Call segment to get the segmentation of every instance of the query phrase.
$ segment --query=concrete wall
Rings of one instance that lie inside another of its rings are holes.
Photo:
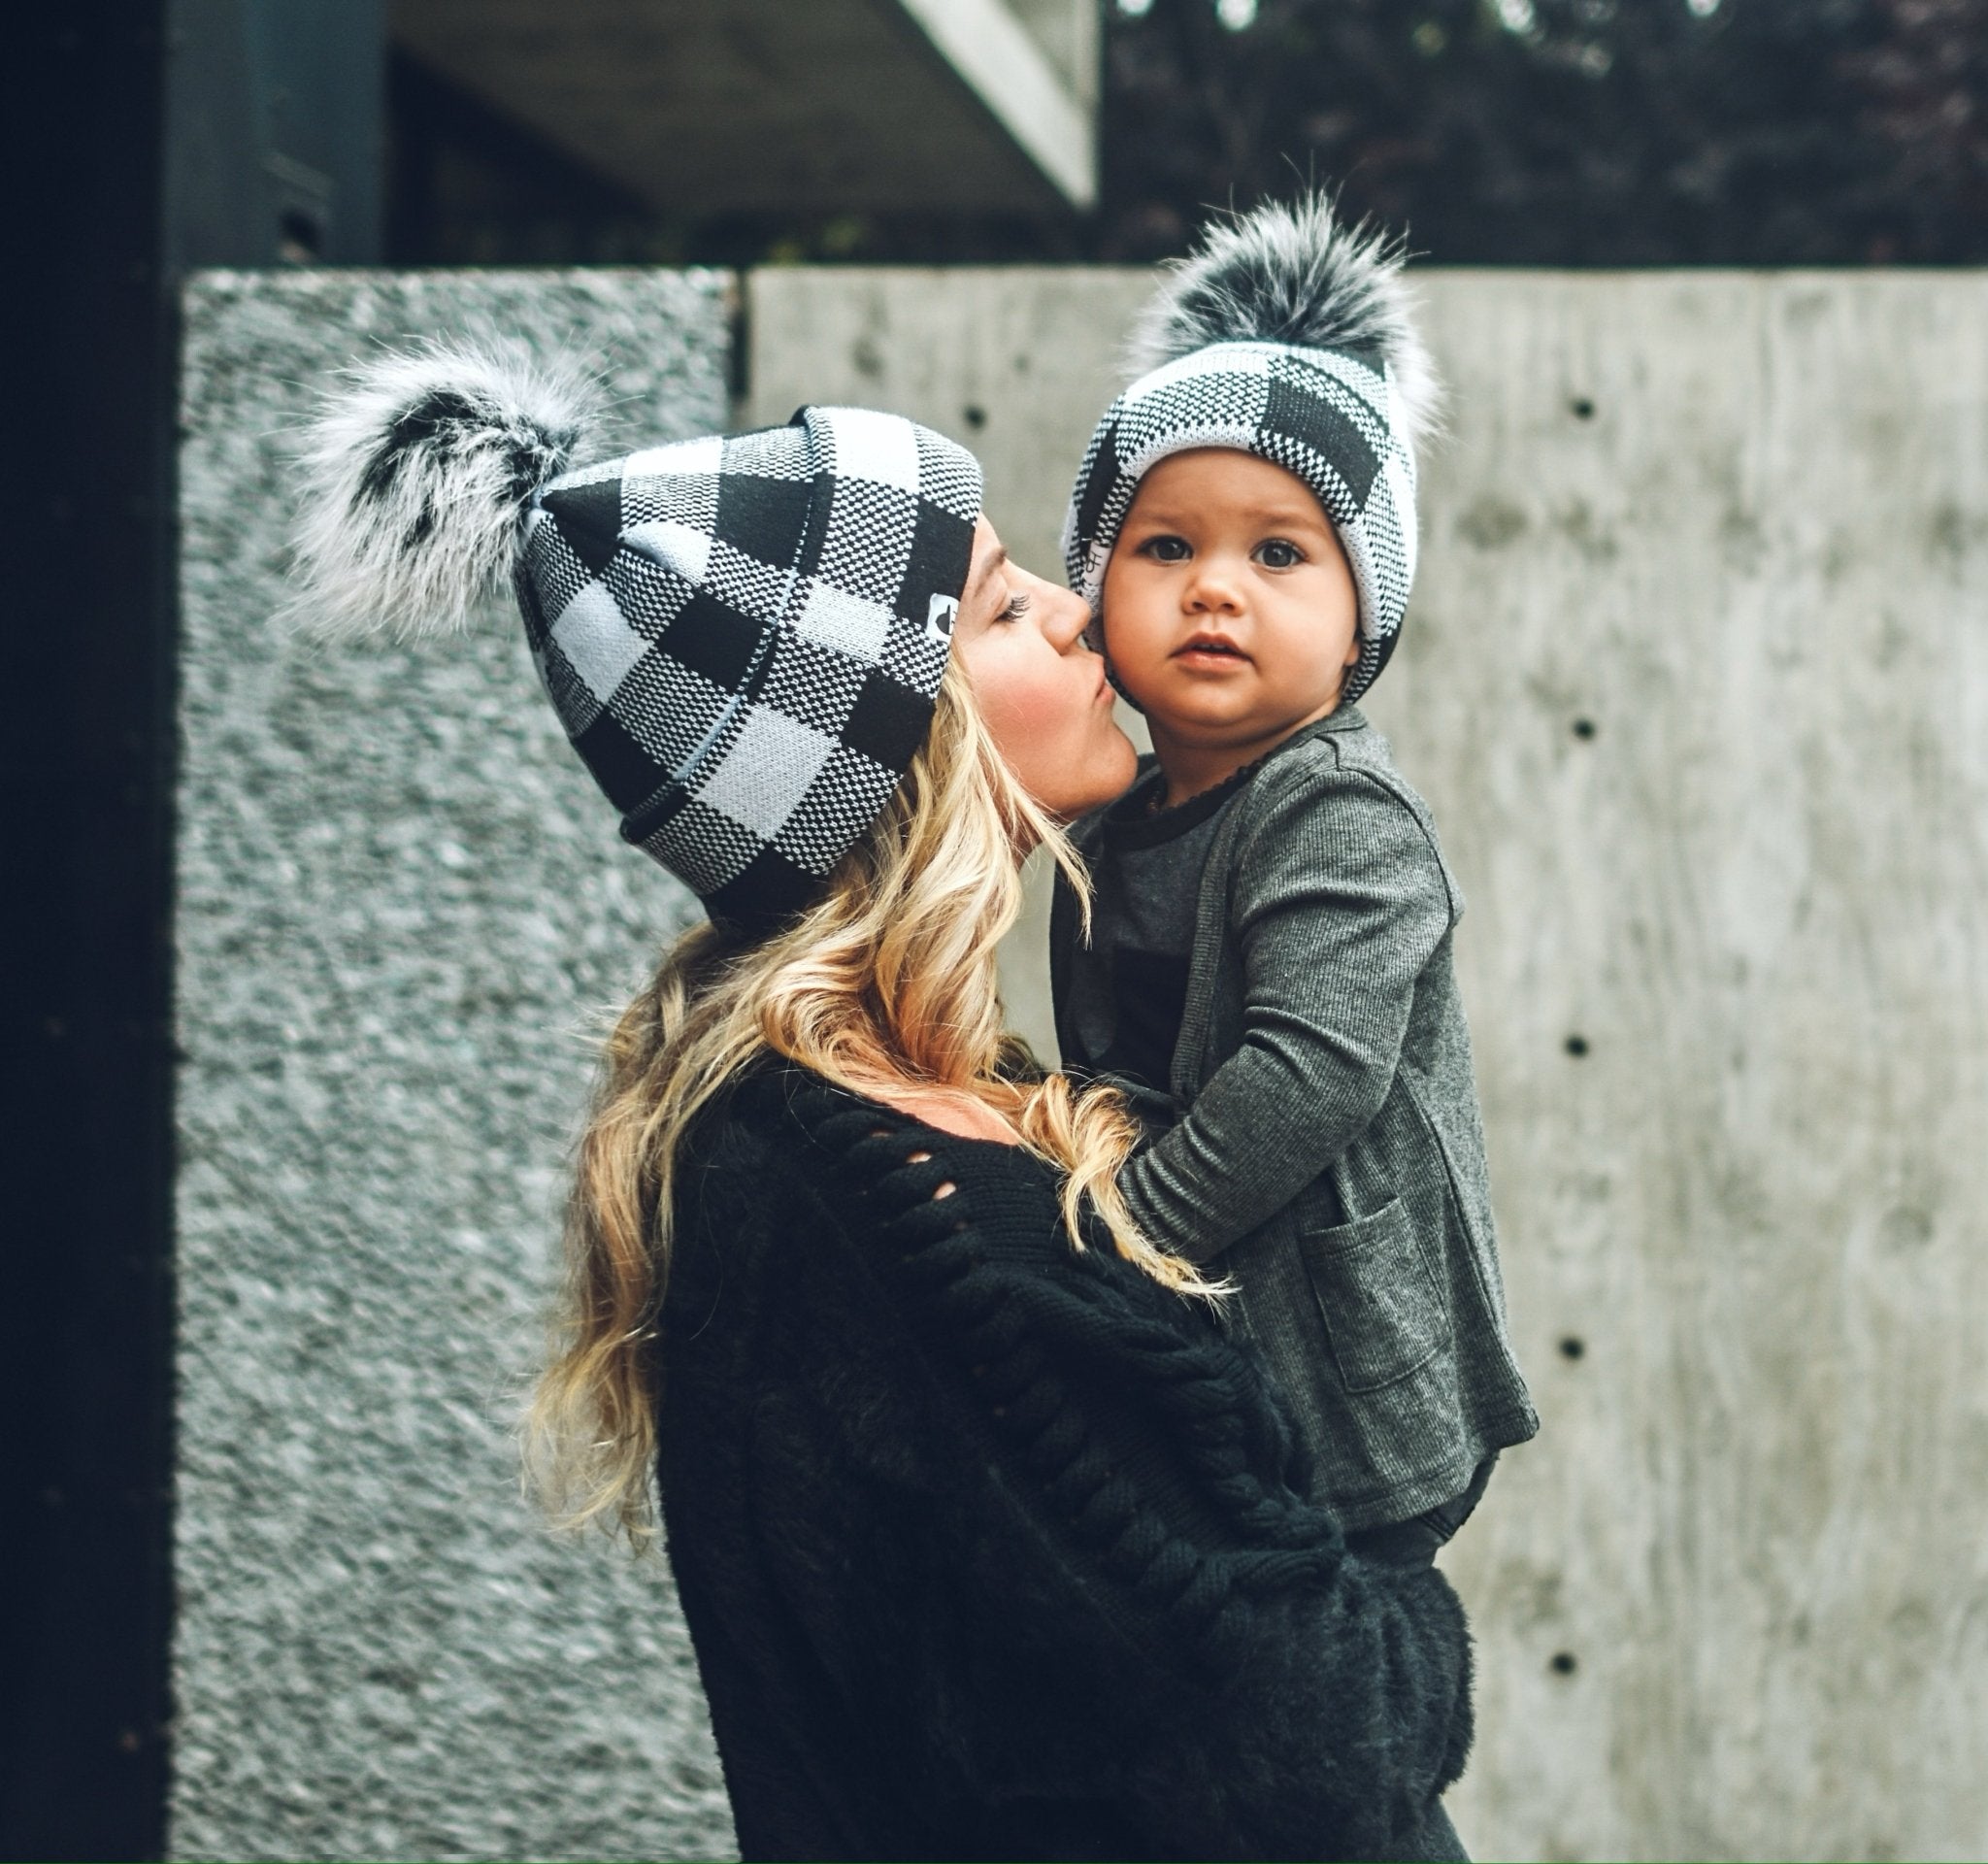
[[[1516,1329],[1547,1430],[1509,1461],[1448,1562],[1476,1616],[1482,1734],[1454,1810],[1479,1856],[1970,1857],[1988,1842],[1988,279],[1973,275],[1479,275],[1428,278],[1433,344],[1457,388],[1453,440],[1427,471],[1424,573],[1400,651],[1371,705],[1432,803],[1473,904],[1462,937]],[[725,338],[717,280],[604,275],[545,279],[210,279],[189,305],[182,906],[182,1381],[176,1847],[180,1855],[700,1855],[729,1838],[689,1663],[662,1573],[544,1538],[515,1495],[501,1416],[530,1363],[554,1226],[559,1158],[584,1085],[583,1010],[624,991],[685,903],[615,839],[542,703],[511,625],[466,648],[312,652],[270,633],[283,512],[274,449],[321,371],[371,335],[445,327],[465,316],[594,343],[616,375],[627,431],[682,431],[720,419]],[[760,273],[754,277],[745,415],[780,419],[807,397],[902,407],[976,444],[989,465],[990,510],[1021,560],[1050,570],[1063,494],[1143,280],[1130,273]],[[1008,976],[1016,1019],[1041,1027],[1042,982],[1015,948]]]
[[[1467,1843],[1487,1857],[1978,1857],[1988,1841],[1988,280],[1980,276],[1436,274],[1426,277],[1431,339],[1456,391],[1453,438],[1426,472],[1424,570],[1400,651],[1369,706],[1430,800],[1472,901],[1459,957],[1474,1027],[1516,1331],[1546,1426],[1510,1459],[1447,1564],[1473,1606],[1481,1650],[1479,1748],[1455,1807]],[[1069,475],[1114,377],[1111,352],[1145,282],[1132,273],[762,273],[751,279],[749,413],[779,417],[807,394],[897,406],[973,440],[988,463],[990,512],[1022,561],[1049,570]],[[1046,992],[1028,931],[1008,951],[1011,1010],[1040,1037]]]
[[[721,424],[727,353],[725,282],[714,275],[208,275],[187,295],[182,469],[182,752],[179,873],[179,1446],[172,1854],[182,1857],[617,1857],[728,1854],[733,1838],[692,1662],[663,1564],[548,1536],[520,1494],[509,1423],[535,1358],[556,1240],[561,1164],[589,1074],[589,1013],[626,995],[690,903],[657,869],[626,849],[536,686],[514,613],[469,639],[411,648],[315,649],[272,628],[290,506],[280,449],[329,372],[376,341],[457,329],[472,318],[594,353],[612,373],[627,435],[681,434]]]

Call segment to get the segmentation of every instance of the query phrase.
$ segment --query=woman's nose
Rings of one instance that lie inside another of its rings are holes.
[[[1045,635],[1060,652],[1066,652],[1084,643],[1091,616],[1088,605],[1081,596],[1066,588],[1044,583],[1043,625]]]

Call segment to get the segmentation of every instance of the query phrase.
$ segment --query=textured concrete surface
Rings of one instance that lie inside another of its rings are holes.
[[[1547,1433],[1510,1459],[1453,1563],[1481,1625],[1483,1739],[1458,1820],[1488,1856],[1977,1858],[1988,1840],[1988,275],[1454,276],[1432,292],[1432,340],[1459,385],[1454,442],[1431,471],[1426,581],[1374,711],[1429,794],[1473,901],[1461,943],[1521,1338]]]
[[[1480,1857],[1978,1858],[1988,1830],[1988,275],[1427,274],[1430,336],[1456,391],[1452,441],[1427,463],[1423,570],[1400,651],[1369,706],[1429,799],[1471,900],[1458,958],[1474,1027],[1515,1329],[1546,1424],[1540,1441],[1512,1454],[1446,1562],[1472,1605],[1480,1642],[1480,1740],[1454,1812]],[[765,272],[752,277],[748,411],[776,419],[806,395],[901,408],[971,442],[988,463],[990,511],[1023,562],[1048,570],[1077,452],[1116,379],[1110,359],[1146,281],[1132,272]],[[1011,1016],[1039,1036],[1047,993],[1028,929],[1004,953]]]
[[[319,649],[273,629],[289,505],[279,447],[329,371],[373,342],[484,323],[588,352],[612,374],[620,436],[676,436],[723,423],[727,282],[713,274],[202,277],[186,295],[180,901],[180,1437],[172,1853],[181,1857],[596,1857],[728,1855],[734,1843],[693,1666],[662,1561],[635,1564],[603,1540],[556,1541],[520,1496],[509,1423],[536,1354],[552,1268],[563,1161],[588,1077],[590,1014],[622,998],[690,909],[685,895],[615,837],[613,816],[567,748],[534,682],[514,614],[466,641]]]

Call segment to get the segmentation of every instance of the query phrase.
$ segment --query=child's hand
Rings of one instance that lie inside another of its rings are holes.
[[[1176,1124],[1180,1116],[1181,1110],[1170,1095],[1163,1093],[1143,1081],[1119,1075],[1106,1074],[1097,1078],[1097,1083],[1110,1086],[1122,1095],[1143,1129],[1143,1145],[1150,1145]]]

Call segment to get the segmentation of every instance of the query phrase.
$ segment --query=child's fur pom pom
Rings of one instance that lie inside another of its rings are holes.
[[[1377,350],[1388,368],[1413,443],[1431,436],[1441,417],[1441,387],[1414,326],[1416,296],[1402,273],[1406,256],[1402,243],[1365,221],[1349,226],[1338,219],[1330,197],[1314,190],[1291,202],[1271,202],[1208,227],[1195,250],[1173,265],[1170,276],[1143,313],[1129,344],[1129,361],[1138,376],[1210,344],[1251,340],[1325,349],[1360,347]]]
[[[577,368],[535,365],[518,347],[437,342],[358,364],[324,401],[299,445],[304,503],[294,539],[301,584],[287,611],[308,632],[349,638],[385,630],[405,635],[460,629],[476,607],[506,588],[521,543],[521,519],[535,492],[569,464],[592,418],[596,391]]]

